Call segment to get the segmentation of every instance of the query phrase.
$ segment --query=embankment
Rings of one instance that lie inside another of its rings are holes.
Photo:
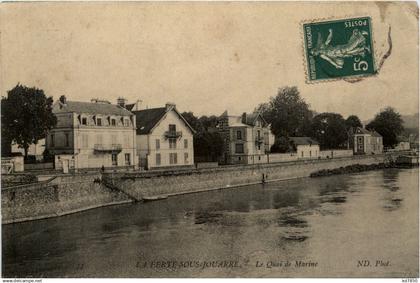
[[[129,202],[133,201],[121,192],[110,189],[98,182],[100,178],[100,174],[85,174],[81,175],[77,175],[59,176],[50,181],[7,188],[1,190],[2,201],[1,199],[2,224],[26,221],[59,216],[73,213],[98,207]]]
[[[227,166],[215,168],[207,168],[170,171],[158,171],[98,174],[99,173],[67,175],[59,175],[47,181],[2,189],[2,224],[59,216],[98,207],[123,203],[128,203],[148,197],[182,194],[261,183],[264,175],[264,182],[270,182],[295,178],[308,177],[314,172],[343,167],[356,164],[367,165],[384,163],[389,156],[381,155],[321,160],[312,160],[282,163],[264,164],[241,166]]]
[[[136,172],[112,174],[104,174],[103,178],[104,182],[109,182],[137,200],[141,200],[146,197],[152,197],[161,195],[174,195],[204,191],[225,188],[229,188],[253,184],[261,183],[264,175],[264,181],[269,182],[296,178],[309,177],[311,173],[325,169],[326,170],[357,164],[366,165],[384,163],[386,157],[383,155],[376,155],[372,156],[357,156],[349,158],[298,161],[283,163],[261,164],[242,166],[228,166],[216,168],[200,169],[184,171],[158,172]]]

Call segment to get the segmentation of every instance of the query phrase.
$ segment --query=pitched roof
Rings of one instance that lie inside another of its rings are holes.
[[[132,111],[134,107],[136,104],[134,103],[132,104],[126,104],[125,107],[127,110]]]
[[[136,134],[139,135],[149,134],[155,126],[164,116],[168,111],[174,110],[175,112],[191,131],[194,133],[195,131],[179,112],[173,107],[169,108],[163,107],[160,108],[155,108],[136,111],[133,111],[136,117],[136,123],[137,127]]]
[[[358,127],[351,129],[353,135],[354,134],[365,134],[370,135],[376,137],[383,137],[380,134],[375,131],[370,131],[364,128]]]
[[[66,113],[70,112],[79,113],[95,114],[112,115],[129,116],[133,115],[131,112],[124,108],[117,105],[110,104],[106,103],[86,102],[72,101],[68,101],[64,104],[59,101],[57,101],[53,107],[53,113]]]
[[[319,145],[319,143],[315,140],[309,137],[290,137],[289,139],[296,145]]]
[[[160,108],[155,108],[136,111],[133,111],[136,117],[136,122],[137,128],[136,132],[138,136],[139,135],[149,134],[150,132],[154,127],[161,119],[165,114],[166,110],[165,106]]]
[[[253,126],[255,126],[257,118],[260,117],[264,125],[265,124],[267,124],[267,123],[263,117],[259,112],[255,112],[255,113],[248,114],[250,113],[244,113],[244,119],[246,121],[241,121],[244,123]]]

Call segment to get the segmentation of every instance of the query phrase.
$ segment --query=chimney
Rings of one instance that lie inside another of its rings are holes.
[[[120,96],[117,100],[117,105],[119,105],[121,107],[125,108],[126,100],[125,98],[121,97]]]
[[[176,104],[175,103],[167,102],[165,106],[167,111],[172,108],[175,108],[176,106]]]
[[[59,100],[62,104],[66,104],[66,99],[65,95],[61,95],[59,99]]]
[[[241,118],[242,122],[242,123],[246,124],[247,120],[247,116],[245,111],[242,115],[242,120]]]

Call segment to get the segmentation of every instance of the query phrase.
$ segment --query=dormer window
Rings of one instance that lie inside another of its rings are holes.
[[[102,118],[97,118],[96,122],[97,120],[97,126],[102,126]]]
[[[111,120],[111,124],[112,126],[116,126],[116,119],[112,118]]]
[[[82,125],[87,125],[87,117],[82,117]]]
[[[124,126],[127,127],[129,126],[129,120],[128,119],[124,119]]]

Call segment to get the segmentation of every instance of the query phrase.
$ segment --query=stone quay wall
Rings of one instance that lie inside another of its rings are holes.
[[[358,156],[347,158],[328,159],[322,160],[306,160],[283,163],[263,164],[235,166],[225,166],[217,168],[207,168],[184,171],[158,172],[116,173],[103,175],[103,181],[107,183],[111,184],[137,200],[142,200],[146,198],[160,197],[181,194],[249,185],[254,184],[262,183],[264,177],[264,182],[271,182],[296,178],[309,177],[311,173],[324,169],[333,169],[356,164],[366,165],[383,163],[385,160],[385,155],[373,155],[369,156]]]
[[[324,169],[333,169],[356,164],[367,165],[384,163],[389,157],[382,155],[372,155],[320,160],[306,160],[282,163],[226,166],[214,168],[190,169],[183,169],[167,171],[154,171],[99,173],[71,174],[66,175],[62,174],[57,175],[46,181],[1,189],[2,219],[3,224],[60,216],[98,207],[140,201],[148,197],[166,196],[235,187],[262,183],[264,173],[264,182],[269,182],[310,176],[311,173]]]
[[[2,224],[26,221],[46,218],[59,216],[73,213],[98,207],[129,202],[133,201],[120,191],[111,190],[100,183],[100,174],[84,174],[82,175],[76,175],[60,176],[49,182],[43,182],[1,189],[1,202]]]

